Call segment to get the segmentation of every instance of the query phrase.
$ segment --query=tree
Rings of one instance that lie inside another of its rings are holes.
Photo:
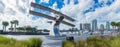
[[[19,27],[15,29],[19,30],[17,31],[24,31],[24,27]]]
[[[13,31],[13,26],[14,22],[12,21],[10,21],[11,25],[10,30]]]
[[[120,22],[117,23],[118,31],[120,31]]]
[[[16,26],[19,25],[19,21],[17,20],[13,20],[15,32],[16,32]]]
[[[116,22],[115,24],[115,22],[111,22],[111,24],[113,28],[114,31],[115,29]]]
[[[6,21],[3,21],[2,23],[3,27],[3,31],[6,31],[6,27],[10,24]]]
[[[32,31],[32,27],[30,26],[26,26],[26,28],[27,32],[31,32]]]
[[[35,32],[36,30],[36,28],[35,27],[27,26],[26,27],[27,32]]]

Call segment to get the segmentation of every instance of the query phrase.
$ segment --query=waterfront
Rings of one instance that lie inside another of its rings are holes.
[[[42,45],[42,47],[44,46],[45,47],[62,47],[62,40],[51,40],[45,37],[47,35],[3,35],[3,36],[16,39],[19,40],[25,40],[29,39],[33,37],[35,37],[39,38],[43,40]]]
[[[29,39],[33,37],[35,37],[39,38],[43,40],[42,45],[42,47],[44,46],[45,47],[62,47],[62,41],[65,39],[53,40],[46,37],[48,35],[1,35],[9,38],[13,38],[19,40],[25,40]],[[90,36],[90,32],[86,33],[82,35],[78,36],[79,35],[74,35],[75,39],[76,40],[80,39],[84,39]]]
[[[62,47],[62,41],[66,39],[61,39],[57,40],[48,38],[45,36],[50,36],[48,35],[1,35],[9,38],[13,38],[19,40],[27,40],[31,38],[35,37],[39,38],[43,40],[42,45],[42,47]],[[91,32],[86,32],[88,31],[84,32],[83,34],[79,35],[74,35],[76,34],[72,35],[67,35],[69,36],[73,36],[75,41],[78,40],[82,40],[87,38],[91,36],[99,36],[104,35],[102,36],[107,36],[111,35],[112,32],[113,35],[117,33],[118,32],[106,31],[105,30],[104,34],[100,34],[100,33],[101,32],[97,31],[93,33],[95,34],[91,35]]]

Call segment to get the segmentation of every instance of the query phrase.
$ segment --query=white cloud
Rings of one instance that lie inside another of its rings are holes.
[[[45,2],[48,3],[50,1],[48,0],[41,0],[41,2]]]
[[[65,5],[61,10],[61,12],[71,17],[75,17],[73,18],[76,19],[77,22],[73,24],[78,25],[76,26],[77,28],[80,22],[83,22],[81,23],[85,22],[85,16],[84,18],[85,14],[84,16],[83,11],[87,9],[92,6],[94,2],[92,1],[94,0],[77,0],[80,2],[77,4],[75,6],[73,1],[70,1],[72,2],[68,5]]]
[[[105,6],[101,8],[97,8],[96,11],[90,12],[86,14],[82,14],[84,13],[82,12],[86,10],[94,4],[94,1],[92,0],[77,0],[80,2],[77,4],[75,6],[73,1],[69,2],[71,3],[69,4],[68,5],[66,0],[65,3],[64,7],[60,10],[56,8],[56,4],[53,5],[55,6],[50,7],[65,14],[71,17],[75,17],[73,18],[77,20],[74,24],[78,25],[76,26],[77,28],[79,23],[87,22],[91,22],[91,20],[96,19],[100,20],[98,21],[102,20],[105,21],[103,20],[110,21],[120,21],[120,0],[117,0],[110,6],[105,5]],[[10,21],[15,19],[19,20],[20,24],[19,26],[29,25],[34,26],[38,26],[40,28],[45,28],[49,29],[50,24],[46,22],[49,20],[42,18],[40,18],[36,20],[34,20],[30,17],[33,17],[30,15],[31,16],[26,16],[30,14],[28,14],[28,10],[31,9],[29,5],[31,1],[34,1],[32,0],[27,1],[29,0],[13,0],[15,1],[11,0],[1,0],[0,3],[0,27],[1,25],[0,29],[2,29],[2,27],[1,22],[4,21]],[[64,29],[70,27],[62,24],[61,23],[61,27],[60,25],[61,29]],[[41,0],[44,2],[48,2],[50,0]],[[101,1],[99,0],[99,2],[104,1],[102,0]],[[104,0],[105,2],[109,0]],[[54,16],[54,14],[50,14],[53,16]]]
[[[97,8],[95,12],[90,12],[85,15],[87,16],[91,16],[89,17],[90,19],[97,18],[97,19],[102,18],[99,20],[105,19],[103,20],[110,21],[115,21],[115,19],[120,19],[118,16],[120,16],[117,14],[120,14],[120,13],[115,13],[120,11],[120,6],[119,8],[120,4],[119,2],[120,2],[119,0],[117,0],[110,6],[106,6],[101,8]]]
[[[39,19],[35,20],[32,19],[32,15],[29,15],[29,13],[28,12],[30,8],[30,6],[29,5],[32,0],[15,0],[13,1],[13,0],[2,0],[2,1],[0,1],[1,3],[0,3],[0,8],[3,11],[3,13],[2,12],[0,12],[0,29],[2,29],[2,21],[11,21],[16,19],[19,20],[19,26],[27,26],[27,25],[31,25],[31,26],[35,27],[35,26],[38,26],[38,28],[45,28],[45,27],[48,28],[49,24],[46,23],[47,20],[46,19],[40,18]],[[44,23],[43,21],[45,21]],[[10,27],[10,24],[9,27]],[[8,2],[9,2],[9,3]],[[4,8],[4,9],[3,9]],[[29,15],[29,16],[28,15]],[[41,20],[42,19],[42,20]],[[46,24],[46,25],[45,25]]]
[[[0,7],[0,13],[3,13],[3,11],[5,7],[5,6],[0,0],[0,5],[1,9]]]
[[[94,19],[97,19],[98,20],[100,24],[99,25],[102,23],[105,24],[105,22],[100,22],[103,21],[120,21],[120,0],[115,0],[115,2],[114,2],[109,6],[105,5],[104,7],[98,8],[94,11],[92,12],[90,12],[84,15],[83,12],[84,11],[93,5],[94,1],[92,0],[79,0],[79,4],[75,5],[73,3],[69,5],[65,5],[61,10],[61,11],[69,16],[74,17],[75,17],[76,21],[77,19],[76,25],[78,26],[79,23],[90,22]],[[99,0],[99,2],[102,2],[107,3],[108,0],[103,0]],[[111,0],[109,0],[109,1],[113,1]]]

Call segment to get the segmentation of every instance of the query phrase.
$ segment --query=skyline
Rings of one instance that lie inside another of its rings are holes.
[[[49,7],[56,10],[61,12],[75,19],[76,19],[75,26],[76,24],[78,28],[80,26],[78,26],[79,24],[78,23],[84,22],[88,22],[88,23],[92,21],[93,19],[97,19],[98,21],[98,23],[104,23],[105,25],[106,21],[120,21],[120,12],[119,14],[120,10],[120,0],[85,0],[87,1],[83,0],[68,0],[64,1],[60,0],[60,2],[58,1],[53,0],[49,1],[50,0],[44,0],[38,1],[34,0],[37,2],[35,3],[39,3],[45,6],[48,6],[45,4],[49,4],[48,7]],[[29,15],[28,12],[29,8],[29,4],[31,1],[35,2],[32,0],[13,0],[15,1],[7,0],[2,1],[4,0],[0,1],[0,27],[1,25],[0,29],[2,29],[1,21],[10,21],[16,19],[20,21],[20,25],[19,26],[29,25],[34,26],[38,26],[38,28],[45,28],[49,29],[50,24],[46,22],[49,20],[40,17],[38,18],[37,16]],[[63,26],[65,27],[62,29],[66,28],[70,27],[69,26],[63,25],[61,23],[60,27]],[[41,11],[44,13],[46,13],[50,15],[55,15],[53,14],[49,14],[49,12],[45,12]],[[60,4],[63,3],[62,5]],[[61,29],[63,28],[59,28]],[[7,3],[8,2],[10,3]],[[52,3],[49,3],[50,2]],[[76,2],[78,3],[75,3]]]

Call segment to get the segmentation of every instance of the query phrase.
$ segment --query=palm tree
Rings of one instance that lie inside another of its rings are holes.
[[[11,26],[10,30],[13,31],[13,26],[14,22],[12,21],[10,21],[11,25]]]
[[[3,21],[2,23],[3,27],[3,31],[6,31],[6,27],[10,24],[6,21]]]
[[[18,31],[23,31],[24,29],[24,27],[20,27],[16,28]]]
[[[112,28],[113,26],[113,30],[114,32],[115,28],[116,23],[115,22],[111,22]]]
[[[120,22],[118,22],[117,25],[118,29],[118,33],[120,30]]]
[[[27,32],[31,32],[32,31],[32,27],[30,26],[26,26],[26,28]]]
[[[16,26],[19,25],[19,21],[17,20],[13,20],[15,32],[16,32]]]

